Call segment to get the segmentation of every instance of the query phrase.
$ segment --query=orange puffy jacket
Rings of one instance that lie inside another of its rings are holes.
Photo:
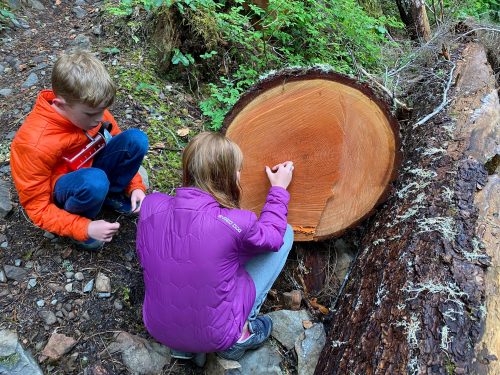
[[[78,240],[85,240],[89,239],[87,231],[90,219],[65,211],[54,204],[52,193],[56,182],[61,175],[71,172],[63,159],[63,155],[70,155],[85,146],[89,141],[83,131],[53,109],[50,102],[56,97],[51,90],[44,90],[39,95],[32,111],[16,134],[11,146],[11,170],[15,185],[19,195],[20,202],[33,222],[38,226],[50,232],[63,236],[68,236]],[[136,189],[146,190],[140,175],[136,174],[126,189],[127,194]],[[114,125],[110,134],[115,135],[121,132],[115,120],[108,110],[104,111],[104,121],[109,121]],[[96,136],[99,126],[87,133],[92,136]],[[90,167],[93,161],[89,161],[84,167]]]

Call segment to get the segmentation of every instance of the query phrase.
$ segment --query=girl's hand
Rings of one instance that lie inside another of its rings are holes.
[[[136,189],[132,191],[131,196],[131,213],[139,213],[142,202],[146,196],[144,192],[140,189]]]
[[[267,175],[272,186],[278,186],[287,189],[292,179],[292,175],[294,168],[293,161],[287,161],[282,163],[278,164],[271,168],[267,166],[265,167]]]

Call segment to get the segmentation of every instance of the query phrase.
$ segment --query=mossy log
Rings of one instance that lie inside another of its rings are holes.
[[[225,119],[224,128],[227,136],[240,146],[244,155],[244,160],[241,180],[243,188],[242,207],[260,214],[269,186],[264,169],[265,164],[271,166],[291,159],[295,164],[294,177],[289,189],[292,198],[289,207],[289,222],[294,228],[296,241],[307,241],[324,239],[340,234],[347,228],[354,226],[372,212],[374,207],[384,199],[397,172],[400,159],[399,152],[400,148],[398,124],[389,111],[387,103],[367,85],[345,76],[321,69],[291,69],[276,73],[264,79],[255,87],[242,97]]]
[[[457,47],[452,54],[453,63],[443,61],[440,66],[449,72],[452,64],[457,64],[450,93],[453,103],[424,124],[415,127],[416,119],[402,128],[405,157],[401,174],[396,184],[397,190],[371,220],[361,242],[361,247],[340,294],[334,303],[326,346],[321,354],[315,374],[499,374],[500,342],[497,307],[499,303],[499,231],[498,212],[500,195],[498,173],[488,177],[484,163],[498,152],[500,107],[495,80],[483,47],[477,43]],[[435,95],[436,106],[442,98]]]

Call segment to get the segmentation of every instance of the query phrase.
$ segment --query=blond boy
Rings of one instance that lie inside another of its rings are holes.
[[[63,55],[56,61],[52,74],[52,90],[43,90],[39,95],[33,109],[15,136],[11,148],[11,164],[12,174],[21,204],[36,225],[52,233],[73,238],[82,248],[97,249],[112,239],[119,229],[120,224],[95,219],[103,205],[108,205],[120,212],[138,212],[146,191],[138,171],[148,146],[147,136],[136,128],[122,132],[111,114],[107,109],[114,101],[116,89],[103,64],[90,53],[79,51]],[[91,142],[99,147],[88,149]],[[80,163],[69,163],[75,159]]]

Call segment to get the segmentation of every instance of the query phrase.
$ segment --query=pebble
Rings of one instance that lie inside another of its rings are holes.
[[[92,291],[94,284],[94,279],[93,279],[87,283],[83,289],[84,294],[85,293],[88,293]]]
[[[65,272],[65,275],[67,279],[72,279],[74,275],[74,272],[68,271],[69,272]]]
[[[74,276],[75,280],[79,281],[83,281],[84,280],[84,276],[82,272],[76,272]]]
[[[58,301],[57,299],[53,299],[51,302],[51,305],[55,305],[59,302]]]
[[[67,311],[71,311],[72,309],[72,307],[71,303],[66,303],[64,306],[64,307]]]
[[[16,267],[20,267],[22,262],[21,259],[16,259],[14,263]]]
[[[36,301],[37,306],[40,307],[40,308],[45,306],[45,301],[43,300],[40,300]]]
[[[0,245],[0,249],[1,248],[5,249],[8,248],[8,243],[6,240],[4,243],[3,241]]]
[[[88,311],[86,311],[82,314],[82,318],[86,320],[90,320],[90,315],[89,317]]]
[[[115,309],[119,311],[123,309],[123,303],[118,299],[114,301],[114,305]]]
[[[5,89],[0,89],[0,96],[7,97],[11,95],[13,91],[14,90],[7,88],[3,88]]]
[[[56,237],[53,233],[46,231],[45,231],[43,235],[45,238],[52,239]]]
[[[7,281],[6,275],[5,274],[3,270],[1,268],[0,270],[0,283],[6,283]]]
[[[49,326],[56,323],[57,321],[57,319],[55,315],[52,311],[41,311],[40,314],[46,325],[50,325]]]
[[[31,73],[28,77],[26,81],[21,85],[21,87],[26,89],[31,87],[37,84],[38,82],[38,77],[35,73]]]
[[[75,6],[74,8],[73,6],[72,12],[75,14],[76,18],[81,19],[85,18],[87,15],[88,14],[87,11],[80,6]]]
[[[31,289],[35,287],[37,285],[37,281],[36,278],[32,278],[30,279],[29,280],[27,285],[27,289]]]
[[[58,311],[55,313],[56,317],[63,318],[64,316],[62,312],[60,311]]]
[[[76,316],[75,315],[73,312],[69,312],[68,317],[68,319],[72,319],[71,320],[75,319]]]
[[[25,265],[25,268],[28,269],[32,269],[34,265],[34,262],[32,261],[27,261]]]
[[[102,27],[101,25],[97,25],[92,28],[92,33],[97,36],[98,36],[102,34]]]
[[[100,292],[102,293],[98,293],[98,297],[101,298],[109,298],[111,295],[111,293],[107,292]]]
[[[4,70],[5,72],[5,67],[1,64],[0,65],[0,74],[3,74]]]
[[[65,285],[65,290],[68,292],[72,292],[73,290],[73,284],[71,283],[69,283]]]

